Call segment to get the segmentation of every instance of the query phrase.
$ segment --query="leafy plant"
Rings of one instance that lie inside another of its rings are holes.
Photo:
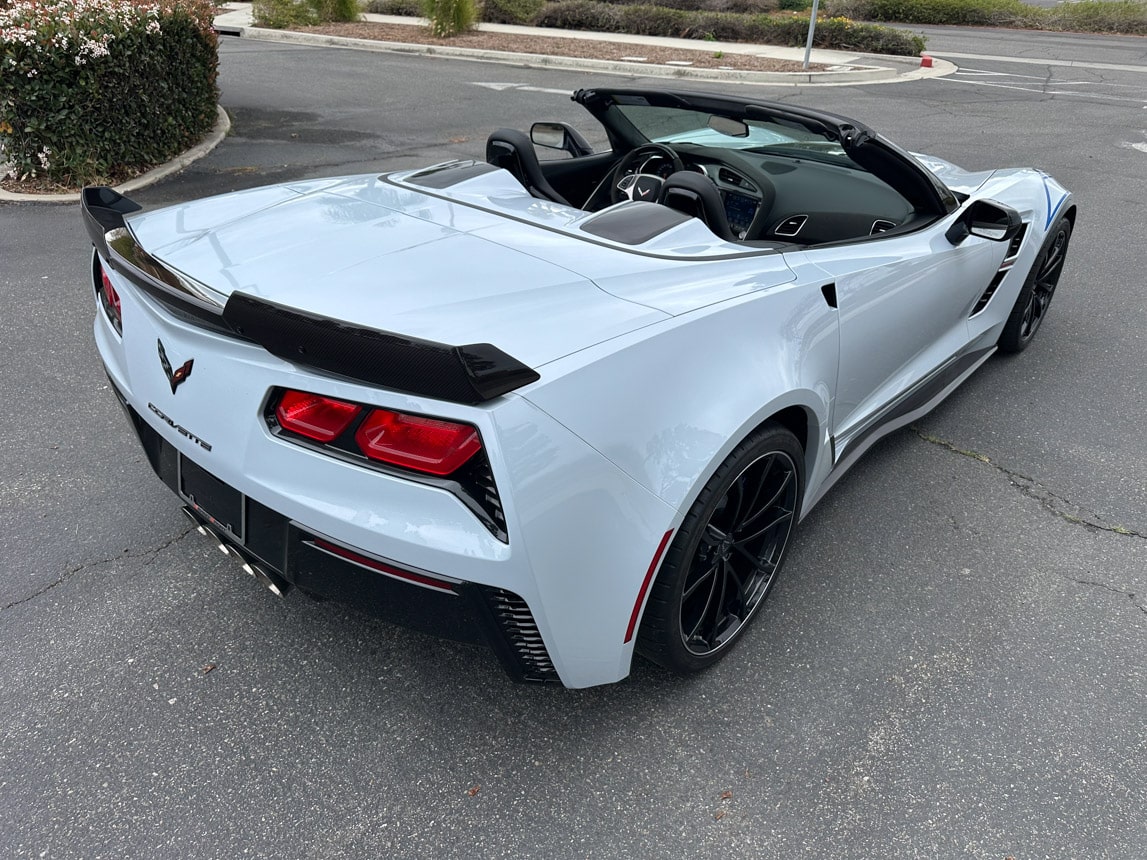
[[[424,15],[429,21],[431,31],[438,37],[450,37],[474,28],[478,18],[475,0],[423,0]]]
[[[360,6],[358,0],[254,0],[252,8],[254,21],[257,26],[275,29],[282,29],[297,26],[305,26],[323,23],[357,21],[360,17]]]
[[[531,24],[536,16],[545,4],[545,0],[483,0],[481,12],[481,18],[484,22],[518,25]]]
[[[421,0],[371,0],[367,4],[366,9],[369,13],[415,17],[421,17],[423,13]]]
[[[0,12],[0,145],[9,164],[8,178],[41,179],[68,186],[126,177],[193,146],[213,125],[216,117],[217,40],[212,28],[214,6],[205,0],[159,0],[153,6],[119,0],[17,0]]]

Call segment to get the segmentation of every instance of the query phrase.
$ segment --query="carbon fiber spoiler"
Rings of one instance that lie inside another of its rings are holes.
[[[357,381],[430,398],[471,405],[485,402],[540,379],[540,374],[491,344],[481,343],[454,346],[370,328],[284,306],[236,291],[222,304],[207,287],[167,267],[140,247],[124,218],[143,207],[108,187],[87,187],[81,195],[81,209],[86,231],[104,262],[181,319],[259,345],[284,360]]]

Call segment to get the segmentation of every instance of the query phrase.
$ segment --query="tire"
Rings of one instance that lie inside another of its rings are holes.
[[[1045,317],[1059,280],[1066,257],[1073,224],[1065,217],[1061,217],[1049,233],[1034,262],[999,338],[998,345],[1001,351],[1011,353],[1021,352],[1029,346]]]
[[[645,608],[636,648],[642,656],[672,671],[684,674],[704,670],[721,659],[739,639],[775,585],[804,495],[803,450],[793,433],[775,424],[765,424],[734,449],[703,488],[674,537]]]

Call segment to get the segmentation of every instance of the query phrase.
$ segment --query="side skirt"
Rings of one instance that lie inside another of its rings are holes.
[[[834,465],[828,476],[806,502],[802,519],[852,465],[878,441],[891,433],[908,425],[933,410],[995,353],[997,347],[994,345],[959,356],[887,405],[871,424],[857,433],[847,444],[844,455]],[[834,449],[841,445],[836,437],[832,437]]]

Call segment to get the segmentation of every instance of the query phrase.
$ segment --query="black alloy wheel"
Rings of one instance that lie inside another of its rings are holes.
[[[714,474],[694,504],[675,537],[650,596],[638,640],[639,653],[676,672],[697,672],[716,662],[741,635],[767,597],[777,579],[800,508],[803,491],[803,451],[791,431],[768,424],[736,448]]]
[[[1008,319],[999,341],[1000,350],[1007,352],[1020,352],[1030,344],[1046,316],[1051,301],[1059,281],[1066,258],[1072,227],[1071,222],[1063,216],[1049,234],[1035,261]]]

